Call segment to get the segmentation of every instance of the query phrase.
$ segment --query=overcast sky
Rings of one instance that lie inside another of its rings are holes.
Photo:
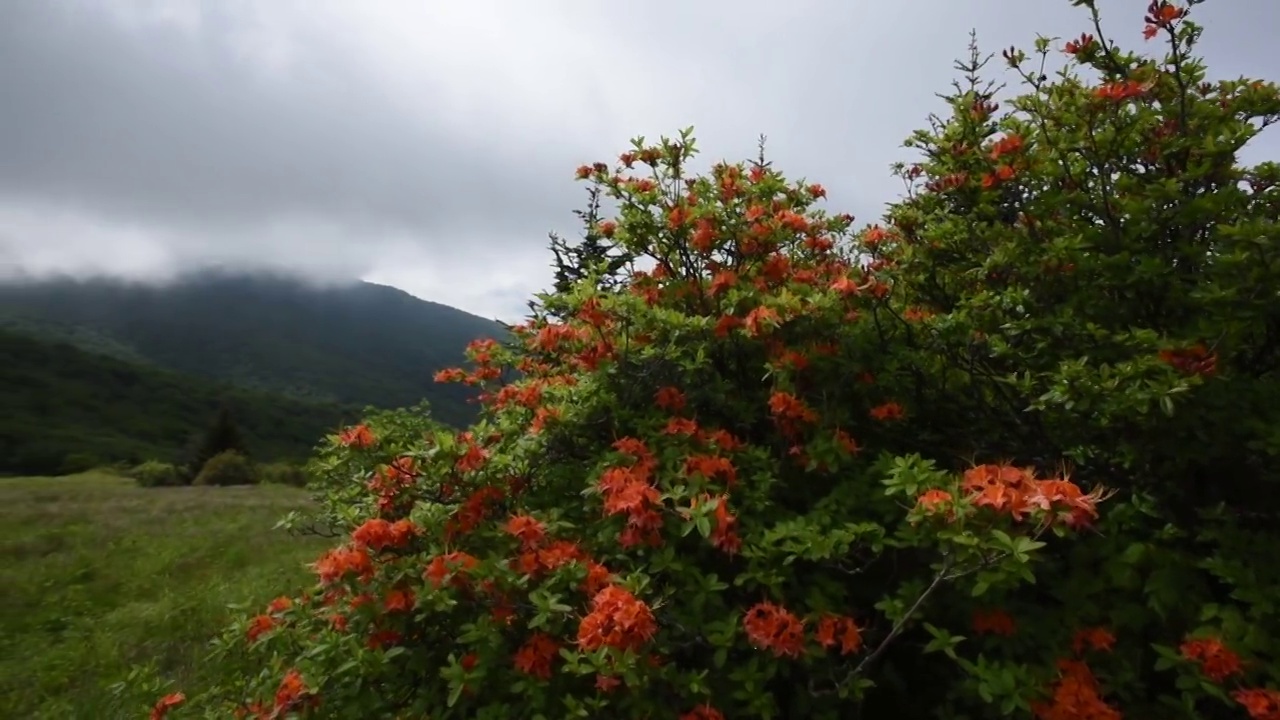
[[[825,183],[831,208],[873,223],[901,186],[889,176],[889,163],[911,159],[900,142],[940,105],[973,27],[984,50],[995,52],[1014,44],[1029,50],[1037,33],[1069,39],[1088,29],[1088,14],[1065,0],[786,0],[614,0],[0,0],[0,275],[64,273],[156,277],[210,265],[291,270],[316,278],[362,277],[487,316],[517,319],[531,294],[549,285],[548,230],[572,236],[584,189],[572,177],[579,163],[613,159],[636,134],[654,137],[694,125],[706,161],[751,157],[759,134],[768,135],[769,155],[785,173]],[[1274,47],[1280,0],[1209,0],[1194,11],[1207,30],[1203,47],[1213,76],[1280,79],[1280,55]],[[1108,37],[1141,47],[1143,0],[1101,0]],[[1252,150],[1255,158],[1280,156],[1275,132]],[[998,56],[989,69],[1003,74]]]

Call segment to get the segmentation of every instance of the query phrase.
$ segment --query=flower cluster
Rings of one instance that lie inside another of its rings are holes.
[[[1037,478],[1034,470],[1005,464],[985,464],[973,467],[965,472],[960,487],[966,501],[977,507],[986,507],[1011,516],[1016,522],[1031,514],[1046,513],[1050,520],[1058,516],[1067,527],[1077,528],[1087,525],[1098,516],[1097,505],[1110,494],[1101,486],[1087,493],[1067,478]],[[931,488],[922,492],[917,499],[917,508],[925,514],[935,514],[955,501],[950,492],[937,488]]]

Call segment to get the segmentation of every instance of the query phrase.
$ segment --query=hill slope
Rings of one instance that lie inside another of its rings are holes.
[[[200,274],[160,287],[105,280],[63,280],[0,285],[0,328],[66,341],[91,351],[238,385],[315,401],[386,407],[410,406],[427,399],[439,421],[457,425],[470,421],[475,411],[466,388],[433,383],[432,377],[438,369],[463,364],[463,347],[477,337],[501,337],[504,331],[498,323],[443,305],[423,301],[394,288],[365,283],[319,289],[294,280],[258,275]]]
[[[324,434],[359,416],[355,408],[305,401],[234,388],[202,378],[187,376],[87,352],[66,344],[0,331],[0,433],[0,473],[52,473],[82,469],[99,462],[137,462],[148,459],[173,460],[196,433],[204,430],[223,401],[229,405],[251,453],[259,460],[304,459]]]

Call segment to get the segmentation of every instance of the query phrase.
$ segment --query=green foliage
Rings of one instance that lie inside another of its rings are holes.
[[[413,497],[371,496],[367,484],[396,476],[396,469],[414,461],[425,439],[447,431],[447,427],[434,419],[429,403],[422,402],[408,408],[385,410],[368,408],[361,425],[374,440],[370,445],[353,449],[346,434],[334,434],[326,437],[314,456],[303,469],[316,502],[312,511],[306,514],[294,513],[284,519],[283,526],[296,530],[313,532],[335,528],[348,529],[372,514],[394,511],[403,512]],[[352,482],[361,477],[365,482]]]
[[[221,454],[229,452],[248,457],[244,441],[227,405],[223,404],[218,408],[208,428],[202,433],[193,438],[190,448],[181,466],[188,478],[194,478],[202,472],[209,460]]]
[[[761,159],[690,174],[696,148],[689,131],[577,171],[617,208],[617,220],[599,220],[593,193],[582,254],[554,253],[567,271],[509,343],[473,342],[470,367],[440,376],[485,390],[482,418],[464,432],[371,422],[343,431],[316,461],[324,518],[343,540],[315,563],[316,583],[234,626],[218,646],[221,657],[261,668],[190,700],[189,711],[216,718],[239,708],[306,717],[918,718],[1270,718],[1280,704],[1280,566],[1276,561],[1276,359],[1279,256],[1274,251],[1280,167],[1242,167],[1237,151],[1280,115],[1277,87],[1243,80],[1211,83],[1191,49],[1200,32],[1181,6],[1152,2],[1145,34],[1164,43],[1164,57],[1144,58],[1105,40],[1092,1],[1072,0],[1091,11],[1093,31],[1062,48],[1072,61],[1052,81],[1016,47],[1003,54],[1025,85],[1002,116],[976,47],[946,116],[910,139],[924,159],[900,170],[910,190],[880,225],[850,233],[851,218],[820,211],[821,185],[790,181]],[[605,253],[646,260],[645,265],[603,263]]]
[[[258,476],[262,483],[282,485],[301,488],[306,486],[308,482],[307,472],[304,468],[292,463],[271,463],[258,465]]]
[[[81,473],[97,468],[102,462],[102,458],[94,454],[85,452],[72,452],[63,457],[57,468],[56,475],[69,475]]]
[[[150,704],[167,683],[176,683],[192,694],[220,682],[226,675],[253,671],[252,667],[209,663],[207,642],[246,605],[257,607],[308,578],[304,563],[322,549],[325,541],[292,536],[271,526],[282,513],[307,506],[306,494],[287,487],[254,487],[233,493],[207,488],[143,489],[127,478],[97,474],[60,478],[0,478],[0,669],[0,717],[26,720],[105,719],[147,717],[136,709]]]
[[[171,487],[189,484],[188,480],[176,465],[153,460],[151,460],[140,464],[130,469],[127,474],[142,487]]]
[[[394,288],[365,283],[344,287],[319,287],[280,277],[209,273],[190,276],[160,287],[103,280],[0,284],[0,325],[79,345],[90,350],[132,360],[143,359],[157,367],[321,405],[404,407],[429,399],[441,421],[461,427],[475,418],[474,391],[466,387],[434,385],[431,377],[436,370],[460,364],[465,343],[480,337],[502,338],[505,334],[499,324],[444,305],[423,301]]]
[[[202,465],[192,484],[199,486],[228,486],[256,484],[259,480],[257,469],[249,458],[234,450],[226,450],[215,455]]]
[[[89,353],[70,346],[0,331],[0,409],[0,473],[65,474],[87,470],[104,463],[121,462],[130,467],[149,459],[177,460],[191,437],[208,426],[210,419],[224,402],[234,408],[247,448],[255,457],[268,461],[306,458],[318,439],[333,428],[358,417],[358,411],[341,406],[309,402],[222,386],[197,377],[184,376]]]
[[[554,289],[558,292],[569,292],[578,284],[591,277],[603,290],[616,288],[621,277],[621,271],[637,258],[633,255],[624,251],[611,240],[616,224],[602,224],[600,213],[600,190],[590,187],[587,208],[575,213],[584,224],[584,234],[580,241],[572,245],[553,233],[550,247],[554,260]]]

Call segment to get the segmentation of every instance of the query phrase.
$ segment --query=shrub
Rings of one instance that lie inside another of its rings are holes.
[[[244,455],[235,451],[225,451],[215,455],[206,462],[195,477],[193,484],[199,486],[227,486],[255,484],[258,480],[257,470],[253,463]]]
[[[716,164],[707,175],[687,174],[696,149],[688,132],[577,171],[618,208],[616,219],[583,213],[593,246],[539,303],[510,346],[478,341],[469,350],[472,366],[439,377],[485,388],[483,418],[461,434],[436,429],[411,442],[367,424],[347,429],[320,453],[327,516],[346,535],[316,563],[317,584],[240,622],[223,641],[220,652],[256,658],[265,670],[193,701],[214,716],[241,708],[313,716],[410,717],[957,717],[1121,718],[1275,717],[1280,692],[1264,684],[1277,675],[1279,564],[1266,555],[1278,539],[1266,507],[1245,507],[1272,482],[1274,294],[1272,247],[1280,173],[1274,165],[1240,168],[1234,155],[1259,125],[1280,117],[1276,87],[1242,80],[1210,85],[1189,48],[1200,32],[1179,7],[1154,1],[1145,22],[1169,47],[1160,61],[1124,52],[1097,32],[1067,43],[1068,60],[1098,77],[1088,82],[1071,69],[1052,82],[1034,70],[1004,117],[979,77],[978,51],[947,117],[912,139],[927,157],[902,171],[912,188],[881,225],[850,233],[851,218],[817,211],[821,185],[790,182],[768,164]],[[1204,489],[1215,468],[1230,468],[1238,488]],[[1012,48],[1006,60],[1021,69],[1027,56]]]
[[[72,475],[87,472],[94,469],[99,466],[102,462],[101,458],[88,453],[81,453],[77,452],[67,454],[59,465],[55,474],[60,475]]]
[[[127,476],[133,479],[142,487],[171,487],[185,484],[183,475],[175,465],[152,460],[140,464],[132,468],[127,472]]]
[[[247,457],[249,453],[240,430],[233,417],[229,406],[225,403],[220,405],[209,426],[202,432],[192,438],[187,448],[183,452],[179,465],[192,479],[197,475],[210,459],[221,453],[231,451]]]
[[[304,469],[294,464],[283,462],[258,465],[258,475],[260,482],[267,484],[275,484],[296,487],[305,487],[309,479]]]

